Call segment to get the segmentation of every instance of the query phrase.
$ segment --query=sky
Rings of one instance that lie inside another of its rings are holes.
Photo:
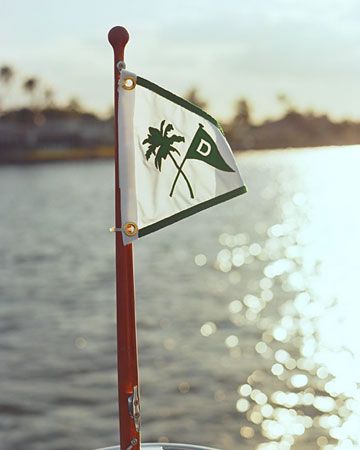
[[[76,96],[85,107],[104,114],[111,107],[113,87],[112,49],[107,41],[107,33],[112,26],[119,25],[125,26],[131,34],[125,57],[128,69],[180,95],[192,87],[197,87],[201,96],[208,101],[210,112],[219,120],[226,120],[234,113],[236,100],[246,97],[257,120],[281,114],[283,108],[276,98],[279,93],[286,94],[295,106],[304,111],[327,112],[335,119],[347,118],[360,120],[360,0],[169,0],[138,0],[134,1],[96,0],[0,0],[0,65],[9,64],[16,68],[18,82],[28,75],[37,75],[44,84],[53,88],[59,102]]]

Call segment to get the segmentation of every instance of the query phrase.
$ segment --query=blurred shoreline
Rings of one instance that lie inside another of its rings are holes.
[[[64,109],[50,108],[34,111],[28,108],[9,111],[0,116],[0,164],[22,164],[46,162],[72,161],[96,159],[108,159],[113,157],[114,148],[113,137],[113,117],[102,119],[93,114],[72,109]],[[232,148],[236,151],[301,148],[312,147],[325,147],[335,145],[340,146],[360,144],[360,123],[348,121],[332,122],[328,116],[311,113],[304,114],[294,110],[289,110],[279,119],[269,119],[260,124],[254,124],[249,115],[246,102],[240,101],[237,115],[228,123],[222,124],[226,136]]]
[[[54,103],[46,105],[34,102],[32,106],[0,110],[0,164],[21,164],[62,161],[101,159],[113,158],[114,150],[114,118],[111,112],[105,119],[95,113],[84,110],[76,100],[71,100],[68,105],[62,107]],[[281,117],[267,119],[260,123],[254,120],[249,102],[245,99],[238,100],[233,117],[221,125],[232,149],[237,151],[339,146],[343,146],[360,144],[360,122],[348,120],[334,121],[326,114],[319,114],[312,111],[300,112],[286,96],[282,96],[283,112]],[[196,89],[192,89],[185,97],[190,102],[206,110],[208,105],[198,96]]]
[[[78,161],[89,161],[97,159],[102,160],[112,159],[114,156],[114,150],[113,146],[100,146],[92,148],[74,148],[70,147],[68,148],[48,149],[44,148],[34,149],[27,151],[22,151],[6,152],[6,155],[0,153],[0,165],[29,165],[45,163],[56,163]]]
[[[0,117],[0,165],[9,164],[27,164],[32,163],[71,161],[113,158],[114,150],[113,131],[113,118],[102,119],[93,114],[74,110],[46,109],[39,111],[33,111],[27,107],[17,110],[9,111]],[[234,152],[253,150],[285,149],[310,147],[315,148],[360,144],[360,123],[348,121],[333,122],[325,115],[319,116],[312,113],[305,114],[295,111],[288,111],[279,119],[269,119],[260,124],[254,124],[244,111],[236,115],[230,123],[222,124],[226,136]]]

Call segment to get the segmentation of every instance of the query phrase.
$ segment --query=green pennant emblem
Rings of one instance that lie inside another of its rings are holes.
[[[228,172],[235,172],[230,166],[229,167],[222,157],[215,142],[209,134],[205,130],[203,125],[199,123],[199,127],[190,145],[186,155],[185,159],[197,159],[203,161],[208,164],[220,170]]]
[[[155,166],[161,172],[162,162],[169,156],[178,171],[173,182],[169,195],[172,197],[174,192],[175,187],[180,175],[183,177],[189,190],[190,197],[194,198],[193,190],[189,180],[183,170],[184,163],[189,159],[196,159],[202,161],[219,170],[227,172],[235,172],[225,161],[220,153],[214,140],[207,132],[201,123],[192,140],[183,160],[179,166],[173,154],[174,153],[180,154],[178,149],[174,147],[174,143],[185,142],[185,137],[172,134],[170,137],[169,134],[174,128],[172,124],[168,124],[165,128],[165,120],[162,120],[159,130],[153,127],[149,127],[148,136],[141,144],[148,144],[148,149],[144,155],[148,161],[153,154]]]

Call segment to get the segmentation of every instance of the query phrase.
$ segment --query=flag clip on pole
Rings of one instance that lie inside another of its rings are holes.
[[[140,450],[140,410],[136,330],[135,299],[132,244],[124,245],[122,233],[116,231],[122,230],[121,219],[121,199],[120,190],[119,167],[122,163],[119,159],[119,137],[118,114],[119,100],[118,87],[121,70],[125,68],[124,57],[124,50],[129,38],[129,34],[125,28],[117,26],[109,30],[108,39],[114,51],[114,94],[115,144],[115,225],[110,231],[115,231],[116,257],[116,299],[117,333],[117,348],[118,392],[120,436],[120,450]],[[133,224],[129,224],[129,233]]]

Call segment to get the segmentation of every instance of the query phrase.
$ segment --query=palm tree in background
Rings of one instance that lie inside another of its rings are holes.
[[[165,120],[163,120],[160,125],[159,129],[153,127],[149,127],[149,131],[146,139],[141,144],[148,144],[148,149],[145,154],[145,156],[148,161],[153,154],[155,158],[154,162],[156,168],[161,172],[162,162],[169,156],[180,173],[184,178],[190,192],[191,198],[195,198],[189,181],[185,174],[178,164],[172,153],[176,153],[180,155],[179,151],[173,146],[174,143],[179,142],[185,142],[185,137],[172,134],[170,137],[169,134],[174,128],[172,124],[165,125]]]
[[[44,96],[44,104],[45,108],[51,108],[55,106],[55,102],[54,97],[55,96],[54,91],[52,88],[49,87],[45,89],[43,94]]]
[[[69,101],[66,107],[67,111],[74,113],[81,113],[83,110],[83,108],[79,99],[75,97],[72,97]]]
[[[30,77],[25,80],[23,84],[23,88],[24,92],[30,96],[32,109],[33,108],[34,108],[36,101],[36,92],[38,88],[39,82],[37,78],[35,77]]]
[[[236,106],[236,111],[235,116],[233,120],[238,125],[247,126],[251,124],[251,109],[247,100],[243,98],[239,100],[238,99]]]
[[[4,95],[1,95],[1,103],[3,103],[3,98],[4,98],[9,95],[8,94],[10,89],[9,90],[12,81],[14,77],[14,71],[12,67],[7,65],[5,65],[0,68],[0,78],[1,82],[5,87],[4,91]]]
[[[291,100],[287,94],[283,93],[278,93],[277,95],[277,99],[278,101],[284,109],[284,110],[286,114],[295,110],[295,108]]]
[[[7,85],[11,82],[14,76],[14,70],[9,66],[5,66],[7,65],[0,67],[0,78],[2,82]]]
[[[208,105],[207,106],[207,102],[202,99],[199,95],[198,90],[197,88],[193,87],[186,93],[184,98],[191,103],[195,105],[204,110],[206,110]]]

